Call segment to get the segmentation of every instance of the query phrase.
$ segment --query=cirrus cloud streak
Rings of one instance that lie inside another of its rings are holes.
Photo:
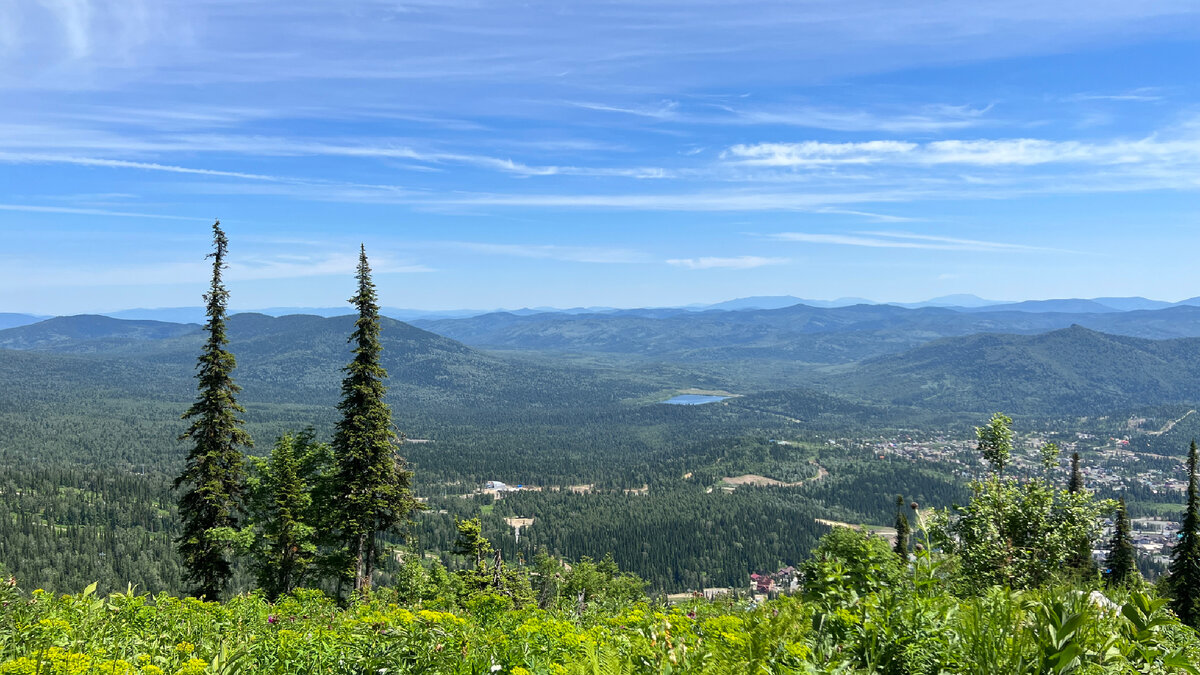
[[[733,257],[705,257],[674,259],[669,259],[664,262],[670,265],[693,270],[714,269],[749,269],[771,265],[787,264],[791,261],[787,258],[775,257],[763,257],[746,255]]]

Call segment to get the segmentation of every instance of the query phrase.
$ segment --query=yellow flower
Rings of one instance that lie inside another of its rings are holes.
[[[175,644],[175,650],[180,653],[185,654],[189,654],[194,653],[195,647],[192,643],[185,641]]]
[[[207,672],[208,664],[206,661],[196,658],[192,658],[177,671],[175,675],[203,675]]]

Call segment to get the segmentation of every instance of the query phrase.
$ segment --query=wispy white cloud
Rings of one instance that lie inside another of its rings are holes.
[[[986,115],[992,107],[976,108],[965,106],[937,105],[925,105],[916,110],[891,113],[862,110],[851,110],[808,106],[778,107],[766,109],[723,107],[732,117],[731,121],[719,117],[718,121],[751,124],[793,126],[852,132],[869,131],[879,131],[893,133],[925,133],[957,130],[980,125],[987,121]]]
[[[177,131],[239,126],[251,122],[289,117],[306,117],[305,111],[256,107],[186,106],[163,108],[144,106],[128,106],[97,105],[85,107],[80,106],[47,114],[49,118],[111,125],[119,127],[136,127],[140,129],[171,130]]]
[[[80,215],[93,215],[136,218],[196,221],[203,221],[212,219],[173,215],[153,214],[90,208],[83,208],[20,204],[0,204],[0,211]]]
[[[907,201],[945,193],[930,188],[924,191],[907,189],[903,190],[801,192],[793,190],[726,190],[712,189],[673,193],[613,193],[603,194],[545,193],[509,194],[483,193],[426,196],[420,199],[420,203],[432,206],[475,206],[558,208],[590,208],[693,212],[728,212],[773,210],[810,212],[836,205],[875,202]]]
[[[780,257],[763,257],[746,255],[733,257],[708,257],[669,259],[664,262],[670,265],[694,270],[707,269],[748,269],[771,265],[787,264],[791,260]]]
[[[1064,97],[1064,101],[1103,101],[1126,102],[1155,102],[1162,101],[1165,97],[1159,89],[1150,87],[1145,87],[1117,93],[1079,93]]]
[[[894,133],[929,133],[963,129],[987,123],[991,106],[978,108],[959,105],[931,104],[886,110],[877,107],[856,109],[802,104],[763,104],[744,101],[728,102],[707,102],[701,97],[700,103],[686,106],[679,101],[669,100],[654,104],[639,105],[568,101],[567,105],[594,111],[608,112],[673,122],[683,125],[737,125],[792,126],[851,132],[872,131]]]
[[[1000,242],[968,239],[942,236],[917,234],[906,232],[882,231],[865,231],[860,234],[898,239],[974,247],[986,250],[1006,251],[1048,251],[1056,249]]]
[[[264,180],[286,180],[278,176],[181,167],[148,162],[87,157],[62,152],[104,152],[122,155],[157,155],[183,153],[196,153],[261,157],[300,157],[307,156],[410,161],[421,163],[407,168],[424,171],[447,165],[466,165],[524,177],[568,176],[621,177],[640,179],[658,179],[674,177],[674,171],[659,167],[632,167],[549,165],[538,165],[482,154],[418,149],[404,143],[383,139],[327,141],[291,138],[218,134],[179,134],[156,137],[129,137],[115,132],[57,128],[45,125],[0,125],[0,149],[0,162],[27,162],[60,163],[167,171]]]
[[[123,160],[31,153],[22,153],[0,152],[0,163],[15,163],[66,164],[82,166],[135,169],[152,171],[254,180],[276,181],[287,180],[277,176],[239,172],[177,166],[154,163]]]
[[[920,249],[933,250],[1008,252],[1038,252],[1061,251],[1040,247],[1009,243],[897,232],[868,231],[850,234],[811,233],[797,232],[784,232],[765,235],[769,239],[787,242],[839,245],[873,248]]]
[[[655,106],[635,107],[626,107],[589,102],[573,101],[566,101],[568,105],[589,110],[604,112],[610,112],[662,120],[679,119],[679,101],[666,100]]]
[[[734,145],[722,154],[722,158],[731,158],[738,164],[757,166],[788,167],[807,167],[846,164],[871,164],[906,155],[918,149],[919,145],[911,142],[880,140],[878,141],[835,143],[810,141],[798,143],[762,143],[750,145],[742,144]]]
[[[1136,140],[1119,139],[1100,142],[1062,141],[1029,138],[1007,139],[945,140],[920,143],[886,140],[863,142],[831,143],[820,142],[739,144],[730,147],[722,156],[733,163],[747,166],[804,168],[837,165],[875,165],[884,163],[910,165],[1024,166],[1063,163],[1102,165],[1132,164],[1163,161],[1196,162],[1200,154],[1200,137],[1163,138],[1156,135]]]
[[[570,246],[539,244],[511,244],[480,242],[455,241],[434,243],[438,246],[447,246],[485,255],[495,255],[537,259],[546,259],[573,262],[610,264],[635,263],[647,262],[648,258],[644,253],[632,249],[586,246]]]
[[[822,213],[855,216],[879,222],[887,222],[894,223],[919,221],[921,219],[916,218],[851,209],[829,207],[816,209],[813,212]]]

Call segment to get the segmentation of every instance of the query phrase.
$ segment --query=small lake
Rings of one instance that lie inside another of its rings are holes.
[[[729,396],[688,394],[684,394],[675,396],[662,402],[662,403],[674,405],[698,405],[720,401],[730,398]]]

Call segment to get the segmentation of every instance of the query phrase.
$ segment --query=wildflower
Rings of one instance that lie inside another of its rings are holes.
[[[274,624],[278,621],[278,617],[277,616],[272,614],[268,616],[267,620],[268,624]]]
[[[209,664],[204,660],[196,658],[192,658],[177,671],[176,675],[204,675],[207,671]]]

